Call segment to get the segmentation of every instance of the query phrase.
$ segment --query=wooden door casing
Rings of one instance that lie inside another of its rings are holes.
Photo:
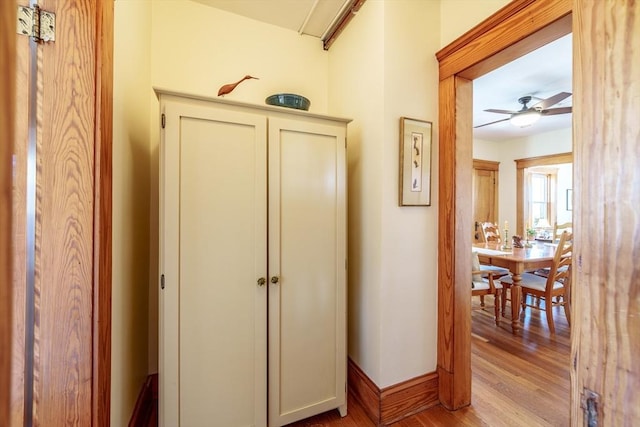
[[[480,160],[473,159],[472,196],[473,227],[472,234],[472,243],[478,243],[484,241],[480,224],[484,222],[498,223],[498,212],[499,200],[498,196],[499,186],[499,162]]]
[[[448,409],[458,409],[471,403],[470,327],[470,300],[468,296],[471,256],[469,249],[471,242],[471,170],[468,166],[472,161],[472,80],[571,31],[571,0],[515,0],[438,52],[440,81],[439,88],[439,193],[438,270],[449,273],[439,275],[438,292],[438,344],[437,357],[441,403]]]
[[[634,425],[640,423],[639,407],[640,367],[632,362],[633,349],[640,349],[640,295],[634,260],[640,256],[639,221],[630,206],[640,206],[640,180],[637,173],[640,124],[636,119],[640,114],[639,81],[631,77],[640,73],[640,57],[635,39],[640,29],[640,4],[630,1],[515,0],[437,54],[440,64],[440,192],[439,270],[453,273],[440,276],[439,289],[438,364],[441,402],[448,408],[457,408],[470,403],[468,345],[470,337],[466,322],[469,315],[461,295],[468,295],[469,268],[462,270],[458,264],[468,265],[467,250],[469,232],[464,215],[454,217],[452,213],[469,212],[470,208],[461,196],[465,186],[456,184],[456,180],[465,175],[461,169],[470,161],[468,156],[471,98],[465,94],[469,81],[460,77],[474,78],[563,35],[574,32],[574,145],[574,202],[580,209],[574,219],[574,253],[577,263],[573,276],[572,298],[573,302],[571,425],[586,424],[581,403],[589,404],[588,390],[594,391],[598,425]]]

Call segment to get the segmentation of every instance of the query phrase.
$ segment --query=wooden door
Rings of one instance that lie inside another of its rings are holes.
[[[640,173],[640,44],[640,2],[627,0],[605,1],[574,1],[574,68],[573,123],[574,145],[573,202],[576,207],[574,215],[574,257],[578,260],[572,282],[572,403],[572,425],[640,426],[640,364],[637,359],[640,351],[640,276],[637,269],[640,256]]]
[[[473,160],[472,191],[472,206],[473,218],[472,243],[480,242],[484,241],[481,227],[481,223],[486,222],[498,223],[498,186],[499,162],[480,160]]]
[[[272,118],[269,123],[269,274],[273,280],[269,284],[269,425],[273,427],[287,424],[338,407],[342,414],[346,415],[346,271],[345,126],[310,123],[299,120]]]
[[[161,133],[160,210],[160,271],[164,278],[164,287],[160,292],[159,394],[160,426],[266,426],[267,360],[267,286],[258,282],[267,278],[266,116],[219,110],[202,101],[183,101],[161,94],[166,126]]]
[[[0,3],[0,57],[3,61],[3,71],[0,77],[0,138],[3,142],[0,146],[0,298],[0,348],[4,349],[0,353],[0,425],[10,425],[11,392],[10,394],[12,343],[12,251],[12,160],[15,123],[15,72],[16,58],[15,33],[13,29],[14,22],[11,18],[14,12],[14,6],[11,2],[5,1]]]
[[[37,2],[42,9],[56,14],[56,42],[36,43],[21,35],[17,37],[16,84],[13,208],[13,311],[11,417],[10,425],[109,425],[110,421],[111,287],[111,175],[113,2],[106,0],[87,2],[76,0],[46,0]],[[28,1],[20,0],[12,3],[12,28],[15,32],[16,4],[28,5]]]

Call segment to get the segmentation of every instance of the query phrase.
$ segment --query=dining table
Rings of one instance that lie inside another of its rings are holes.
[[[507,268],[512,276],[511,295],[511,324],[513,334],[517,334],[520,329],[520,310],[522,297],[521,280],[522,273],[527,272],[531,272],[543,268],[551,267],[553,262],[557,245],[552,243],[534,242],[526,244],[524,248],[510,247],[504,247],[503,243],[496,242],[474,243],[472,250],[477,253],[481,264],[487,264],[495,266]]]

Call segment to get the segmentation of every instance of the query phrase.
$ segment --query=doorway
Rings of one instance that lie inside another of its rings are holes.
[[[469,185],[456,185],[456,183],[471,183],[471,169],[463,166],[472,163],[472,132],[471,125],[472,80],[518,57],[571,32],[571,1],[545,2],[527,6],[520,2],[513,2],[437,54],[440,65],[440,88],[439,92],[440,124],[440,176],[439,237],[438,242],[439,270],[451,273],[439,275],[438,371],[440,383],[439,397],[442,404],[449,409],[457,409],[469,404],[471,400],[470,333],[470,301],[467,284],[470,278],[471,252],[466,250],[471,245],[471,190]]]

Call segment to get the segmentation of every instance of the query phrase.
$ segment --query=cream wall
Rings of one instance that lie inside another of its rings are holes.
[[[311,100],[310,111],[320,113],[327,112],[328,71],[328,55],[318,38],[299,35],[295,32],[259,22],[197,3],[183,0],[154,0],[152,20],[152,65],[151,78],[153,86],[202,95],[216,96],[220,86],[234,82],[248,74],[260,79],[244,81],[231,94],[225,95],[226,99],[263,104],[266,97],[275,93],[289,92],[303,95]]]
[[[111,423],[114,427],[128,425],[138,393],[148,374],[148,344],[149,234],[150,164],[149,160],[150,140],[149,129],[150,113],[148,103],[150,88],[150,3],[137,1],[116,1],[114,5],[114,74],[113,97],[113,212],[112,254],[113,259],[112,310]]]
[[[353,118],[348,135],[349,225],[349,355],[382,388],[435,370],[437,322],[437,210],[438,196],[437,165],[437,50],[508,2],[485,0],[462,1],[368,0],[328,52],[322,49],[320,40],[185,0],[121,1],[116,1],[114,108],[114,258],[112,426],[127,423],[144,375],[157,371],[157,341],[158,325],[157,230],[158,104],[151,87],[215,96],[219,87],[249,74],[261,78],[244,82],[226,98],[261,104],[268,95],[280,92],[300,93],[311,99],[311,111]],[[397,207],[399,123],[401,115],[434,122],[431,207]],[[140,281],[149,283],[141,292]]]
[[[506,2],[475,1],[470,13],[455,6],[442,13],[441,6],[451,1],[433,2],[368,0],[330,50],[330,111],[355,119],[348,127],[349,192],[349,355],[379,387],[385,387],[435,370],[437,338],[437,276],[438,128],[437,124],[438,72],[435,54],[442,44],[440,34],[445,25],[452,34],[461,34]],[[433,122],[432,207],[398,207],[399,119],[401,115]],[[469,26],[465,27],[458,24],[462,18]]]
[[[572,152],[572,132],[571,128],[542,133],[528,137],[519,138],[503,141],[486,141],[478,140],[474,141],[473,157],[477,159],[500,161],[499,182],[499,223],[503,224],[506,220],[515,227],[516,221],[516,195],[517,191],[516,178],[516,166],[513,160],[568,152]],[[564,178],[558,187],[560,208],[565,204],[561,193],[569,187]],[[558,178],[567,177],[567,172],[563,171]],[[571,215],[561,211],[562,218],[566,218]],[[510,232],[515,234],[515,229]],[[569,178],[572,173],[568,172]],[[519,229],[519,233],[524,232]]]
[[[384,2],[369,0],[361,9],[330,49],[329,79],[330,83],[329,100],[334,114],[351,117],[353,121],[348,126],[347,142],[348,178],[348,354],[377,384],[381,380],[381,304],[380,295],[382,284],[382,234],[383,224],[381,207],[383,202],[383,160],[382,135],[384,131],[384,59],[381,53],[384,40]]]
[[[442,24],[440,27],[440,46],[444,47],[471,29],[492,14],[512,1],[510,0],[441,0],[440,16]]]

